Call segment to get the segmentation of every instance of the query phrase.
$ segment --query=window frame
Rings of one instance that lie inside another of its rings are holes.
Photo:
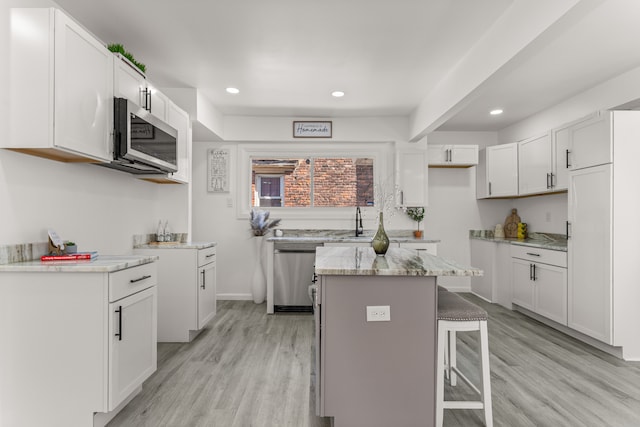
[[[280,195],[281,196],[277,198],[281,200],[281,206],[283,207],[285,202],[284,185],[284,175],[274,174],[255,174],[256,185],[256,189],[258,200],[263,198],[268,199],[275,199],[269,196],[267,197],[263,197],[260,195],[261,185],[260,183],[263,177],[270,178],[279,178]],[[268,208],[273,208],[272,206]]]
[[[236,206],[237,218],[248,218],[251,207],[251,188],[252,160],[258,158],[285,157],[289,158],[304,157],[341,158],[369,158],[374,160],[374,187],[382,181],[381,176],[395,181],[393,172],[394,142],[311,143],[307,144],[283,143],[271,143],[244,143],[238,144],[238,156]],[[284,219],[350,219],[355,207],[269,207],[273,217]],[[374,213],[376,208],[361,206],[362,211],[370,210]]]

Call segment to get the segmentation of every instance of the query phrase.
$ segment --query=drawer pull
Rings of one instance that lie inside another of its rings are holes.
[[[114,335],[117,336],[119,341],[122,341],[122,306],[119,306],[117,310],[114,311],[119,314],[118,323],[118,331],[120,331]]]
[[[132,279],[131,278],[130,283],[134,283],[153,277],[150,275],[145,275],[137,279]]]
[[[539,257],[541,255],[539,254],[526,252],[528,253],[526,253],[527,255]]]
[[[209,254],[205,256],[205,258],[209,258],[215,256],[215,254]]]

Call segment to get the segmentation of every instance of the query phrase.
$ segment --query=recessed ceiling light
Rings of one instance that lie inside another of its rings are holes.
[[[240,90],[234,87],[227,87],[225,91],[231,94],[238,94]]]
[[[334,97],[342,97],[346,94],[342,91],[334,91],[330,94]]]
[[[490,115],[499,115],[503,113],[503,110],[501,109],[495,109],[491,111],[490,110]]]

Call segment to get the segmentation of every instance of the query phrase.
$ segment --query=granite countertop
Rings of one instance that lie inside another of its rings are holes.
[[[283,230],[283,237],[277,237],[271,234],[266,241],[291,243],[298,242],[312,242],[323,243],[327,242],[346,243],[356,243],[363,242],[370,243],[375,235],[375,230],[365,230],[362,236],[355,236],[354,230],[307,230],[291,229],[287,230]],[[414,237],[412,230],[389,230],[387,232],[390,242],[401,243],[405,243],[409,242],[416,243],[438,243],[440,240],[422,238],[418,239]]]
[[[542,233],[534,232],[530,233],[528,238],[524,239],[513,238],[495,237],[493,230],[470,230],[469,237],[473,239],[492,241],[498,243],[504,243],[554,250],[567,252],[567,240],[566,236],[562,234],[546,233]]]
[[[44,262],[37,260],[18,262],[0,265],[0,272],[85,272],[98,273],[113,272],[145,264],[158,260],[158,256],[147,256],[125,255],[120,256],[106,255],[100,255],[92,260],[66,261],[48,261]]]
[[[149,243],[137,244],[132,247],[135,249],[204,249],[213,247],[217,246],[217,242],[147,242]]]
[[[322,275],[364,275],[393,276],[481,276],[483,271],[474,267],[465,266],[446,259],[419,251],[403,248],[389,248],[385,256],[377,256],[371,247],[320,247],[316,249],[315,273]]]

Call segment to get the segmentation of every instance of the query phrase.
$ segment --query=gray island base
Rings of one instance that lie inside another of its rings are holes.
[[[435,420],[435,402],[437,307],[437,277],[448,275],[482,275],[480,270],[462,265],[419,251],[401,248],[391,248],[385,256],[377,256],[371,247],[319,247],[316,253],[316,272],[319,276],[315,315],[316,327],[316,413],[320,416],[334,417],[334,427],[434,426]],[[389,321],[371,320],[382,311],[389,314]]]

